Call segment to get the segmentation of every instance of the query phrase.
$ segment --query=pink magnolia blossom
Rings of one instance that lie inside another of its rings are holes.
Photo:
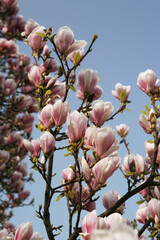
[[[96,210],[93,210],[93,211],[86,215],[82,221],[82,227],[81,225],[82,231],[83,232],[79,235],[83,236],[83,239],[88,240],[90,240],[92,236],[94,231],[97,227],[97,215]]]
[[[30,152],[32,157],[39,157],[40,155],[41,150],[40,145],[40,143],[38,139],[37,140],[33,140],[30,142],[29,140],[25,139],[23,139],[23,143],[26,149]]]
[[[82,171],[84,178],[88,181],[92,180],[91,179],[91,169],[90,169],[88,164],[84,157],[82,157],[81,162]]]
[[[153,190],[151,190],[151,193],[153,197],[160,200],[160,186],[155,186]]]
[[[148,205],[151,217],[154,219],[156,224],[158,223],[159,226],[160,220],[160,200],[153,198],[149,201]]]
[[[40,233],[36,232],[35,231],[32,235],[30,240],[43,240],[42,235],[41,237]]]
[[[65,54],[66,56],[74,51],[84,48],[86,46],[87,42],[83,40],[76,41],[74,38],[74,34],[72,30],[67,26],[63,26],[65,27],[62,27],[58,30],[57,35],[54,39],[55,44],[57,48],[61,55]]]
[[[151,134],[152,130],[151,124],[146,117],[147,116],[145,116],[142,114],[140,114],[139,117],[139,122],[144,131],[148,134]]]
[[[43,151],[44,154],[52,154],[54,150],[55,144],[55,139],[54,137],[50,132],[46,131],[45,132],[44,131],[40,137],[40,146]]]
[[[120,157],[116,156],[110,156],[112,157],[107,157],[102,159],[96,163],[92,169],[93,174],[97,182],[101,184],[105,184],[107,180],[118,168],[121,160]]]
[[[113,112],[113,108],[114,109],[111,102],[105,102],[101,100],[98,100],[94,102],[93,105],[91,112],[89,114],[90,117],[96,126],[102,126],[111,116]]]
[[[20,199],[23,200],[24,200],[29,197],[27,196],[30,196],[30,191],[26,190],[24,190],[22,191],[18,194]]]
[[[153,93],[154,89],[156,88],[159,81],[159,79],[158,81],[156,75],[153,71],[149,69],[144,72],[142,72],[138,75],[137,84],[141,90],[147,94],[148,95],[149,93]]]
[[[59,82],[58,79],[55,83],[51,93],[50,96],[52,99],[63,98],[65,96],[66,88],[66,83],[64,82]],[[49,82],[48,83],[49,85]]]
[[[9,32],[7,33],[12,33],[14,35],[21,34],[24,30],[25,23],[26,23],[22,15],[12,15],[14,16],[10,16],[7,20],[6,24],[5,25],[5,31]]]
[[[26,222],[28,223],[22,223],[17,229],[15,233],[15,240],[26,240],[26,239],[30,240],[31,237],[33,233],[33,227],[31,222]]]
[[[58,68],[58,63],[55,59],[49,58],[47,59],[46,59],[44,63],[41,65],[40,66],[41,72],[45,72],[49,73],[52,72],[56,72],[57,71],[59,67]]]
[[[46,44],[43,49],[43,56],[47,56],[49,53],[49,48]]]
[[[111,153],[118,150],[119,148],[120,147],[116,145],[115,131],[109,126],[108,127],[102,128],[97,129],[97,131],[93,142],[93,146],[94,150],[96,153],[101,159],[108,156]]]
[[[127,154],[124,159],[123,165],[123,169],[126,173],[129,172],[134,172],[138,174],[140,174],[144,172],[145,170],[145,163],[144,159],[141,155],[137,154],[136,156],[133,154],[129,154],[129,155]]]
[[[38,66],[32,66],[32,67],[29,72],[28,75],[29,81],[36,87],[43,84],[43,80],[40,69]]]
[[[9,95],[13,95],[16,91],[17,84],[16,84],[15,80],[11,79],[7,79],[4,83],[3,87],[3,91],[2,91],[4,95],[9,96]]]
[[[10,153],[8,151],[4,150],[0,150],[0,167],[3,163],[4,164],[8,161],[10,157]]]
[[[121,125],[117,125],[116,128],[118,134],[122,137],[126,137],[128,135],[129,131],[129,127],[125,124],[119,124]]]
[[[68,136],[70,141],[72,142],[76,142],[77,141],[82,137],[84,137],[86,128],[87,126],[87,117],[81,112],[79,113],[78,111],[74,111],[70,113],[69,113],[67,117],[67,130],[66,132]]]
[[[68,181],[71,181],[74,177],[75,179],[75,173],[71,167],[67,167],[69,168],[63,169],[62,173],[61,173],[63,178]]]
[[[110,230],[106,230],[102,229],[96,230],[94,231],[93,236],[91,240],[138,240],[138,232],[137,230],[132,228],[132,227],[122,223],[120,223]]]
[[[103,204],[103,206],[107,209],[111,208],[121,197],[118,193],[112,190],[113,191],[110,191],[104,194],[102,198]],[[120,207],[121,212],[123,213],[123,211],[125,207],[125,203],[123,203]]]
[[[43,41],[44,38],[36,33],[40,33],[45,34],[45,30],[44,32],[45,28],[42,26],[37,26],[37,27],[33,29],[33,31],[29,34],[27,40],[26,38],[26,42],[32,49],[32,50],[36,52],[39,51],[43,50],[44,45],[45,47],[46,41]]]
[[[81,61],[79,60],[83,57],[84,53],[84,49],[79,49],[81,50],[77,50],[70,53],[67,57],[73,64],[76,64],[75,59],[76,56],[79,55],[79,57],[78,61]]]
[[[106,217],[105,221],[107,226],[107,229],[111,229],[117,226],[117,225],[122,223],[123,221],[122,215],[119,213],[112,213],[112,214],[107,217]]]
[[[151,164],[152,160],[154,157],[154,143],[152,143],[145,141],[145,147],[147,154],[148,160],[147,158],[147,163]],[[158,151],[157,155],[156,162],[159,166],[160,168],[160,144],[158,147]]]
[[[98,217],[97,221],[98,219],[97,225],[97,229],[107,229],[106,218],[107,217],[102,218],[104,217]]]
[[[84,205],[83,209],[85,209],[85,210],[90,212],[96,209],[96,205],[95,201],[89,202],[89,196],[91,195],[91,191],[89,187],[88,186],[86,187],[82,187],[81,194],[81,202],[83,207]],[[75,192],[74,195],[74,202],[76,203],[80,201],[79,197],[80,195],[80,191],[79,187],[78,187]]]
[[[55,123],[53,119],[52,114],[53,105],[51,104],[47,104],[42,110],[40,114],[41,115],[38,115],[39,120],[41,124],[45,127],[45,129],[49,128],[53,128],[55,125]]]
[[[63,102],[62,100],[58,100],[53,104],[51,112],[52,118],[56,126],[61,126],[66,122],[67,116],[67,115],[70,111],[70,107],[67,101]]]
[[[92,127],[88,127],[86,130],[84,138],[84,147],[89,149],[94,146],[94,141],[96,134],[98,130],[99,129],[94,126],[90,126]]]
[[[0,239],[2,240],[6,240],[6,239],[10,240],[14,240],[14,236],[13,233],[10,233],[6,230],[8,229],[4,229],[0,231]]]
[[[33,20],[31,19],[29,19],[26,23],[24,29],[24,33],[22,33],[22,35],[27,34],[25,35],[29,35],[33,30],[34,29],[39,26],[39,24]]]
[[[136,212],[136,217],[137,221],[144,224],[146,220],[148,220],[150,216],[149,208],[147,204],[145,203],[144,203],[140,205],[138,210]]]
[[[94,100],[98,98],[102,95],[103,91],[102,90],[97,84],[99,80],[98,72],[91,69],[87,69],[85,70],[81,70],[78,75],[78,81],[77,85],[78,89],[79,89],[77,93],[77,97],[80,99],[88,99],[90,95],[93,99],[91,100]]]
[[[131,87],[129,86],[125,86],[120,83],[117,83],[115,87],[115,90],[112,90],[112,95],[116,98],[120,100],[122,102],[126,102],[128,99],[130,93]]]
[[[74,179],[76,180],[76,176],[77,176],[76,174],[70,166],[67,168],[63,169],[62,173],[61,174],[64,180],[62,183],[62,184],[70,181]],[[79,187],[79,186],[78,182],[73,183],[71,184],[73,192],[74,191]],[[64,186],[64,191],[66,191],[67,187],[68,186]],[[68,187],[70,188],[70,184]]]

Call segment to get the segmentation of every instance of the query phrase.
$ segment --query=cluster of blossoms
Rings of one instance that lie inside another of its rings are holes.
[[[26,240],[24,239],[29,240],[43,240],[42,236],[37,232],[33,232],[33,227],[31,222],[26,222],[28,223],[22,223],[13,233],[13,229],[12,229],[9,227],[4,229],[0,231],[0,239],[3,240],[7,240],[5,239],[12,240]]]
[[[153,141],[146,141],[145,146],[147,154],[145,158],[140,155],[131,153],[126,138],[129,133],[129,127],[124,124],[117,125],[116,130],[121,139],[119,143],[114,130],[107,123],[119,113],[125,111],[131,88],[118,82],[111,94],[120,101],[121,107],[113,114],[114,108],[111,102],[99,100],[103,92],[102,88],[98,85],[99,79],[98,72],[92,69],[86,69],[80,70],[76,77],[76,70],[90,51],[93,44],[97,37],[95,34],[85,54],[84,49],[88,43],[84,40],[76,40],[73,31],[67,26],[61,27],[56,33],[52,34],[52,28],[47,29],[32,20],[25,22],[22,16],[17,15],[18,9],[17,0],[4,1],[0,5],[0,10],[2,18],[0,25],[1,32],[7,39],[0,39],[1,68],[6,73],[0,75],[0,141],[0,178],[9,200],[4,200],[0,206],[0,217],[5,228],[0,233],[1,239],[30,240],[42,239],[39,233],[33,233],[32,223],[21,224],[15,231],[14,226],[7,225],[6,209],[19,205],[31,194],[23,188],[26,180],[31,180],[31,177],[27,178],[26,164],[21,162],[26,155],[27,151],[30,152],[30,159],[33,168],[39,172],[46,184],[44,200],[44,205],[40,205],[37,215],[44,223],[49,239],[55,239],[56,235],[60,233],[62,226],[52,226],[49,210],[52,198],[56,194],[58,200],[62,197],[66,197],[69,216],[69,239],[77,239],[80,233],[82,240],[114,239],[145,239],[144,234],[136,229],[136,224],[132,223],[127,219],[122,218],[125,208],[125,201],[136,193],[140,193],[142,202],[136,214],[136,220],[148,226],[153,226],[149,230],[152,236],[158,236],[160,229],[160,199],[159,176],[160,156],[159,149],[160,111],[156,101],[160,99],[160,87],[155,73],[151,70],[139,74],[137,82],[139,88],[149,96],[152,107],[146,106],[146,110],[139,116],[139,122],[145,132],[153,137]],[[107,192],[101,197],[105,212],[97,216],[96,209],[96,203],[99,198],[98,194],[101,189],[106,187],[109,179],[119,167],[128,183],[128,192],[122,197],[115,191]],[[52,186],[52,180],[56,175],[53,170],[53,160],[57,152],[64,149],[68,152],[64,155],[72,158],[72,162],[68,168],[62,169],[62,178],[60,186]],[[30,59],[26,56],[18,53],[18,48],[13,38],[24,39],[31,49],[36,64],[30,64]],[[41,133],[39,138],[31,140],[31,135],[34,117],[31,113],[39,112],[38,118],[39,122],[36,126]],[[75,96],[81,101],[79,108],[72,110],[68,100],[70,90],[76,92]],[[128,151],[120,168],[121,158],[118,154],[118,149],[123,142]],[[80,229],[80,221],[83,210],[90,212],[83,219]],[[54,54],[54,58],[49,46],[51,43]],[[74,214],[76,221],[72,221]]]
[[[107,217],[102,218],[97,216],[96,210],[95,210],[90,213],[86,215],[82,221],[82,233],[79,234],[82,236],[82,240],[97,240],[101,239],[114,240],[122,239],[126,240],[128,239],[139,240],[137,230],[132,228],[131,225],[130,221],[127,219],[123,219],[120,213],[114,213]],[[144,233],[140,239],[145,239]]]
[[[16,39],[22,39],[21,34],[24,30],[24,25],[25,27],[26,22],[23,17],[24,16],[18,15],[17,14],[19,10],[18,3],[18,1],[16,0],[2,0],[0,6],[0,29],[6,38],[9,39],[15,38]]]
[[[0,211],[0,228],[8,226],[8,222],[13,213],[12,212],[12,208],[25,205],[25,201],[30,195],[30,191],[25,189],[25,183],[33,180],[32,175],[28,175],[27,168],[27,164],[23,161],[27,154],[26,149],[23,144],[23,139],[30,139],[33,127],[34,118],[33,113],[38,112],[37,104],[33,99],[34,93],[34,89],[30,87],[27,87],[29,81],[27,74],[31,67],[30,59],[27,55],[20,53],[16,40],[15,35],[20,34],[24,29],[24,25],[25,21],[20,17],[16,15],[18,12],[18,6],[17,1],[12,0],[10,1],[1,1],[0,6],[0,13],[1,17],[0,28],[1,37],[0,42],[0,65],[1,69],[0,78],[0,190],[1,194]],[[31,202],[27,204],[32,204],[32,200]]]

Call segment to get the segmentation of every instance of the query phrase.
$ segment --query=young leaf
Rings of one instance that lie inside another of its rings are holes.
[[[122,137],[124,137],[124,133],[122,129],[120,129],[120,133]]]
[[[140,204],[144,203],[145,200],[139,200],[141,201],[137,201],[136,204],[140,205]]]
[[[154,143],[154,141],[152,140],[147,140],[148,143]]]
[[[46,95],[50,95],[51,94],[51,90],[50,89],[46,91]]]
[[[76,92],[76,88],[72,85],[70,85],[71,90],[74,92]]]
[[[126,94],[125,90],[122,90],[120,94],[120,101],[123,102],[124,102],[125,96],[126,98]]]
[[[63,197],[63,195],[59,195],[55,201],[57,202],[58,201]]]
[[[67,153],[63,155],[65,156],[63,157],[67,157],[67,156],[71,155],[71,153]]]
[[[44,38],[45,37],[47,37],[46,34],[38,32],[36,32],[36,34]]]
[[[143,110],[141,111],[144,115],[148,116],[148,112],[147,112]]]
[[[129,109],[124,109],[127,111],[131,112],[133,110]]]
[[[146,103],[145,107],[148,112],[150,112],[150,109]]]
[[[75,55],[74,59],[75,63],[76,65],[79,60],[80,58],[80,53],[78,51]]]

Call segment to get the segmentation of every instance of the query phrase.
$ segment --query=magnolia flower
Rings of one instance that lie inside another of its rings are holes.
[[[144,72],[142,72],[138,75],[137,84],[141,90],[145,92],[146,94],[153,93],[154,89],[156,88],[159,81],[159,79],[158,81],[156,75],[153,71],[149,69]]]
[[[78,111],[74,111],[70,113],[69,112],[67,119],[67,130],[66,132],[68,136],[70,141],[73,142],[77,141],[82,137],[85,135],[85,131],[87,126],[87,117],[81,112],[79,113]]]
[[[122,103],[127,101],[128,99],[128,97],[130,93],[131,87],[129,86],[125,86],[120,83],[117,83],[115,87],[115,90],[112,90],[112,93],[115,98],[119,99]]]

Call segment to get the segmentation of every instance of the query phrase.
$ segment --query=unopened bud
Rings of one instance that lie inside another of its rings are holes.
[[[95,33],[92,38],[93,41],[95,41],[98,37],[97,33],[96,35]]]

